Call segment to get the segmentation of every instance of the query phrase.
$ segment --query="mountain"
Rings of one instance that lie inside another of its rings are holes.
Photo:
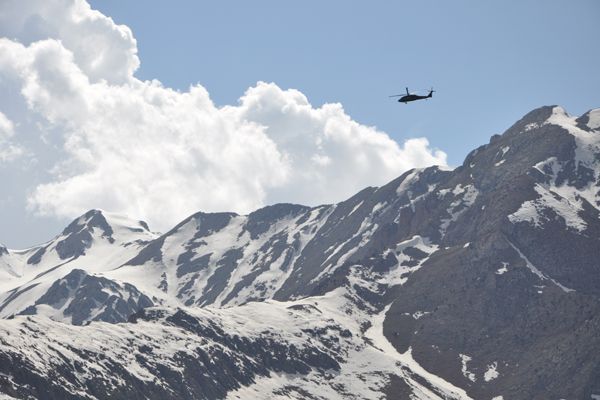
[[[72,311],[81,314],[84,303],[90,318],[94,313],[100,315],[102,320],[113,322],[125,322],[130,313],[139,309],[132,306],[130,296],[139,297],[139,292],[131,285],[121,286],[117,283],[95,277],[120,265],[159,235],[151,232],[145,222],[130,220],[121,216],[99,210],[91,210],[75,220],[58,236],[43,245],[20,251],[6,250],[0,257],[0,273],[5,276],[0,286],[0,317],[7,317],[22,313],[31,314],[43,309],[47,313],[53,314],[55,319],[62,320],[70,318]],[[101,286],[105,286],[105,292],[110,294],[110,304],[106,304],[99,292]],[[117,297],[129,304],[126,311],[113,297]],[[112,313],[107,312],[106,306],[121,309]],[[68,309],[71,303],[78,306],[79,310]],[[141,300],[145,307],[152,304],[149,300]],[[80,323],[86,322],[75,318]]]
[[[559,106],[548,106],[531,111],[501,135],[470,153],[460,167],[450,171],[434,167],[412,170],[380,188],[367,188],[342,203],[312,207],[288,204],[268,206],[245,216],[232,213],[195,213],[164,234],[152,233],[146,224],[94,209],[74,221],[57,237],[44,245],[17,252],[0,246],[0,317],[7,318],[0,326],[0,391],[17,398],[270,398],[509,399],[588,398],[600,394],[600,156],[600,108],[573,119]]]

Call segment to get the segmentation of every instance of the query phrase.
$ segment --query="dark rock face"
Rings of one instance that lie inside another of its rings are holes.
[[[222,291],[225,285],[228,281],[234,269],[236,268],[238,260],[242,257],[243,253],[240,249],[232,249],[227,251],[217,263],[217,271],[208,279],[206,288],[204,290],[202,295],[198,301],[198,304],[210,304],[214,302],[216,298]]]
[[[44,255],[46,251],[46,247],[42,247],[38,249],[27,261],[28,264],[34,264],[32,265],[38,264],[41,260],[42,256]]]
[[[154,305],[150,299],[128,283],[121,285],[105,278],[89,275],[84,271],[76,269],[63,278],[56,281],[45,294],[36,301],[34,306],[30,306],[21,313],[25,315],[33,315],[37,313],[37,305],[48,305],[58,310],[63,309],[62,316],[69,318],[72,325],[80,325],[94,321],[101,321],[113,323],[124,322],[133,314],[143,309]]]
[[[305,206],[290,204],[276,204],[276,205],[265,207],[250,214],[243,230],[250,233],[252,239],[256,239],[260,235],[266,232],[271,227],[274,222],[283,218],[284,217],[292,215],[300,215],[307,212],[310,208]]]
[[[198,227],[194,239],[200,239],[213,233],[221,230],[226,227],[233,217],[234,217],[238,214],[232,213],[198,213],[193,216],[196,222]]]
[[[191,261],[191,255],[184,253],[179,256],[178,260],[177,277],[181,277],[184,275],[200,271],[208,267],[208,264],[210,260],[212,253],[209,253],[202,256]]]
[[[83,255],[85,250],[90,244],[92,240],[91,229],[98,229],[102,232],[102,236],[106,238],[111,242],[114,242],[113,236],[113,230],[106,220],[102,213],[96,210],[91,210],[83,216],[84,221],[77,220],[70,224],[62,233],[66,238],[56,244],[56,249],[61,259],[66,259]]]
[[[600,392],[600,359],[589,354],[600,350],[600,338],[593,333],[600,322],[600,263],[597,256],[600,245],[598,209],[583,198],[579,198],[583,206],[572,217],[582,220],[582,231],[573,228],[560,209],[538,205],[540,220],[537,225],[527,220],[511,219],[524,203],[538,201],[542,187],[547,187],[552,199],[567,204],[563,197],[552,191],[565,185],[577,188],[599,186],[598,178],[573,162],[577,150],[575,138],[562,127],[540,123],[548,118],[548,107],[531,113],[501,136],[469,155],[463,166],[455,170],[451,179],[452,184],[473,184],[478,191],[477,199],[470,208],[449,226],[440,243],[441,250],[427,260],[423,268],[413,273],[407,283],[390,296],[394,300],[384,324],[385,335],[401,352],[411,348],[414,358],[427,369],[459,386],[469,388],[468,392],[475,398],[492,397],[500,393],[506,398],[590,398],[591,394]],[[461,373],[461,354],[471,357],[467,367],[473,374],[473,381]],[[560,171],[533,167],[551,158],[561,165]],[[412,215],[409,223],[428,223]],[[484,375],[494,364],[499,375],[490,374]],[[583,371],[574,377],[566,371]],[[416,312],[427,312],[418,318],[412,317]]]

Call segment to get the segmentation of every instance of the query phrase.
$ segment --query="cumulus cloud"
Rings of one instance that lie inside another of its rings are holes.
[[[9,162],[14,160],[23,154],[23,150],[20,146],[13,143],[11,138],[14,136],[14,126],[12,122],[0,111],[0,164],[5,162]]]
[[[92,82],[103,80],[115,84],[125,83],[131,79],[140,62],[137,56],[137,44],[130,29],[124,25],[118,25],[110,18],[91,8],[85,0],[3,0],[0,6],[0,36],[15,40],[25,45],[50,38],[58,40],[71,52],[76,63]]]
[[[340,104],[326,104],[318,108],[313,107],[302,93],[296,90],[282,90],[274,84],[259,83],[256,87],[250,88],[240,100],[239,106],[233,108],[241,120],[249,121],[263,127],[266,135],[273,140],[289,165],[289,173],[286,183],[270,190],[270,201],[288,201],[292,198],[301,203],[330,202],[338,201],[369,185],[382,184],[411,168],[437,164],[445,164],[445,154],[440,151],[432,152],[426,139],[413,139],[406,142],[402,148],[386,134],[353,121],[344,111]]]
[[[283,90],[275,84],[260,82],[246,91],[235,106],[216,107],[202,86],[193,86],[184,93],[164,87],[159,81],[140,81],[133,75],[138,63],[135,39],[129,29],[93,10],[82,0],[8,1],[0,4],[0,60],[0,81],[9,80],[22,100],[23,110],[11,110],[15,115],[36,120],[40,137],[50,146],[58,147],[60,154],[52,163],[52,178],[35,186],[28,199],[31,209],[43,214],[72,217],[90,208],[97,207],[146,218],[161,229],[198,210],[248,212],[265,204],[284,201],[311,204],[339,201],[366,186],[382,184],[411,168],[446,163],[446,154],[431,149],[426,139],[411,139],[400,146],[385,133],[353,121],[339,104],[312,105],[302,93],[294,89]],[[2,121],[0,117],[0,144],[2,139]],[[49,130],[55,135],[48,139]]]

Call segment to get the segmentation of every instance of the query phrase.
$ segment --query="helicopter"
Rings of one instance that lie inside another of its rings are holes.
[[[433,93],[436,92],[432,89],[434,88],[430,89],[429,94],[425,96],[422,95],[412,94],[409,91],[407,86],[406,89],[406,94],[402,94],[389,96],[390,97],[400,97],[397,102],[402,102],[406,104],[413,101],[431,98]]]

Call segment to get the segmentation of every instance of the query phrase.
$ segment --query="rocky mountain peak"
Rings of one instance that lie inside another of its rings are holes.
[[[577,125],[580,129],[593,131],[600,132],[600,108],[596,108],[588,111],[576,120]]]
[[[114,232],[112,228],[107,221],[102,211],[93,209],[87,212],[72,222],[63,230],[62,235],[68,237],[79,235],[84,235],[91,240],[91,234],[98,230],[101,236],[107,238],[110,242],[114,242],[112,236]]]
[[[526,114],[509,128],[504,135],[508,135],[508,136],[525,132],[529,131],[533,126],[541,126],[552,116],[555,109],[558,108],[562,111],[562,108],[553,104],[548,106],[543,106],[535,109],[531,111]]]
[[[111,244],[117,243],[123,245],[136,240],[151,239],[153,235],[148,226],[144,221],[133,220],[121,215],[112,213],[97,209],[94,209],[87,212],[80,217],[74,220],[62,233],[62,238],[57,245],[57,251],[61,254],[61,258],[67,258],[83,251],[83,247],[88,248],[94,239],[103,240]]]
[[[132,243],[138,243],[152,240],[158,235],[152,232],[144,221],[135,220],[116,214],[93,208],[74,220],[54,239],[44,246],[40,247],[28,260],[28,264],[38,264],[44,255],[54,249],[61,260],[76,258],[85,254],[86,250],[92,246],[95,241],[111,245],[127,246]]]
[[[499,177],[510,180],[522,175],[527,174],[534,176],[539,175],[535,170],[542,170],[542,164],[566,164],[571,163],[572,174],[583,173],[584,168],[590,168],[600,156],[600,136],[596,138],[590,137],[591,130],[587,125],[590,120],[590,126],[595,126],[597,110],[593,110],[576,119],[568,114],[561,106],[545,106],[534,110],[527,114],[511,127],[503,135],[494,135],[488,144],[481,146],[470,153],[466,158],[461,169],[468,170],[471,175],[481,180],[484,185],[497,184]]]
[[[142,233],[151,233],[150,229],[147,223],[143,221],[131,219],[125,216],[114,213],[107,212],[99,209],[92,209],[73,221],[63,232],[63,235],[74,232],[85,230],[90,231],[99,230],[101,236],[108,238],[111,237],[121,235],[125,232]]]

